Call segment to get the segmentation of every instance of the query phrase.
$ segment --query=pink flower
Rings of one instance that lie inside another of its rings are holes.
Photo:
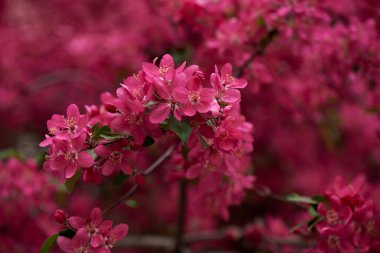
[[[217,103],[214,103],[215,90],[210,88],[203,88],[201,85],[201,79],[195,76],[188,80],[186,87],[178,86],[174,89],[173,94],[174,99],[179,102],[184,104],[182,111],[183,110],[184,115],[189,116],[194,116],[197,112],[202,113],[206,113],[210,111],[216,111],[219,109],[214,105]]]
[[[119,224],[109,230],[108,235],[107,235],[104,240],[105,242],[104,250],[105,249],[107,253],[111,251],[109,250],[112,249],[116,243],[128,234],[129,227],[125,224]]]
[[[350,221],[352,217],[352,212],[350,208],[346,205],[342,204],[340,200],[336,197],[335,196],[329,199],[329,208],[327,207],[325,203],[321,202],[318,206],[318,213],[325,218],[324,219],[324,220],[317,224],[317,228],[318,230],[322,230],[327,227],[339,227],[347,225]]]
[[[100,145],[95,148],[95,153],[105,159],[105,161],[102,167],[102,173],[104,176],[108,176],[112,174],[121,170],[124,174],[128,175],[132,175],[132,158],[134,158],[134,153],[127,150],[123,150],[123,147],[119,144],[111,144],[107,146],[103,145]]]
[[[95,208],[91,211],[90,218],[85,219],[80,217],[78,217],[74,216],[69,218],[69,222],[72,227],[79,230],[79,231],[84,229],[87,233],[90,239],[90,245],[93,247],[98,247],[102,242],[104,238],[103,236],[104,234],[108,230],[112,227],[112,222],[107,220],[102,222],[103,218],[102,212],[99,208]]]
[[[352,228],[345,226],[347,227],[342,227],[336,230],[331,228],[326,228],[321,231],[321,236],[318,240],[318,243],[317,248],[321,250],[322,252],[327,253],[338,253],[343,252],[348,253],[352,253],[356,252],[351,241],[350,237],[352,233]]]
[[[180,74],[175,74],[170,82],[164,80],[159,78],[154,78],[154,84],[156,88],[157,93],[159,96],[157,103],[158,105],[154,108],[152,110],[149,117],[150,121],[155,124],[162,123],[169,115],[172,110],[174,116],[178,119],[176,120],[181,120],[182,114],[181,108],[182,106],[173,99],[173,90],[178,86],[180,86],[186,83],[187,78],[184,73],[178,73]]]
[[[142,64],[142,68],[145,74],[146,74],[146,78],[149,82],[153,83],[153,82],[156,77],[168,80],[172,80],[171,79],[172,76],[175,71],[174,62],[173,58],[169,54],[165,54],[162,58],[158,67],[154,64],[156,60],[156,58],[152,65],[152,63],[144,63]]]
[[[216,91],[215,97],[219,104],[223,106],[239,102],[241,97],[240,92],[236,89],[246,87],[247,83],[244,79],[237,79],[232,76],[232,68],[231,64],[224,64],[221,70],[221,77],[216,66],[215,67],[215,73],[211,74],[210,80],[212,86]]]
[[[87,245],[89,241],[89,237],[87,232],[85,229],[81,229],[77,231],[75,236],[71,239],[68,238],[63,236],[59,236],[57,239],[57,243],[60,249],[66,253],[87,253],[88,251],[88,247]]]
[[[64,116],[55,114],[53,115],[51,120],[48,120],[47,125],[50,134],[55,136],[60,139],[64,139],[66,140],[70,138],[74,138],[80,135],[86,126],[87,120],[86,116],[80,114],[78,107],[74,104],[71,104],[67,109],[67,117],[65,118]]]
[[[251,137],[252,129],[252,125],[248,123],[230,116],[225,119],[220,125],[217,129],[215,134],[214,141],[215,145],[220,149],[226,151],[231,151],[238,147],[241,144],[252,141],[252,135]]]
[[[86,168],[91,167],[94,163],[94,159],[91,154],[86,151],[82,151],[86,137],[85,134],[83,134],[74,139],[66,140],[54,140],[51,147],[50,154],[47,161],[45,162],[44,166],[51,170],[59,172],[63,180],[70,178],[75,174],[79,167]]]

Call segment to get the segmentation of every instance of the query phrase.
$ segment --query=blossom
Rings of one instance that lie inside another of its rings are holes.
[[[202,113],[206,113],[217,109],[214,103],[214,99],[215,91],[210,88],[203,88],[201,84],[201,79],[197,77],[192,77],[187,81],[186,87],[182,86],[178,86],[174,89],[173,94],[174,99],[179,102],[184,104],[183,108],[182,108],[184,115],[189,116],[194,116],[197,112]]]
[[[43,166],[53,171],[58,171],[60,174],[62,179],[64,180],[72,177],[80,167],[86,168],[91,167],[94,163],[94,159],[91,154],[84,150],[83,149],[86,136],[83,134],[76,138],[68,140],[53,140],[49,154],[48,159]]]
[[[100,145],[95,148],[95,153],[100,156],[105,160],[102,166],[102,174],[107,177],[115,172],[121,171],[127,175],[132,174],[132,166],[133,152],[127,150],[123,150],[120,144],[115,143],[107,146],[103,145]]]
[[[63,252],[68,253],[86,253],[90,251],[88,251],[88,247],[89,237],[87,232],[85,229],[81,229],[77,231],[75,236],[71,239],[68,238],[63,236],[59,236],[57,239],[57,243],[59,247]]]
[[[80,217],[74,216],[70,217],[68,220],[70,225],[74,228],[78,230],[84,229],[87,233],[89,238],[90,238],[90,245],[93,247],[98,247],[102,242],[104,238],[103,237],[107,230],[111,227],[112,227],[112,222],[108,221],[103,221],[103,217],[102,212],[99,208],[93,208],[91,212],[90,217],[85,219]]]

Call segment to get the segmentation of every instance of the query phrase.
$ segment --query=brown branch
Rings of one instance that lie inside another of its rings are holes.
[[[186,223],[186,218],[187,198],[187,184],[186,179],[182,179],[179,183],[179,187],[178,206],[178,220],[177,231],[176,235],[174,252],[177,253],[181,253],[183,250],[184,239],[184,235]]]
[[[171,252],[175,249],[176,245],[176,240],[169,236],[143,235],[128,235],[127,237],[118,243],[117,248],[143,248],[160,249],[167,252]],[[225,238],[226,232],[229,228],[220,229],[221,230],[199,232],[187,234],[183,236],[183,244],[186,245],[190,244],[194,242],[205,241],[221,240]],[[263,238],[263,241],[261,242],[261,246],[270,245],[276,245],[280,246],[289,245],[301,248],[313,247],[313,242],[303,240],[299,237],[289,238],[274,238]],[[241,236],[243,233],[243,229],[234,227],[239,233]]]
[[[142,175],[147,176],[151,173],[164,161],[171,155],[173,151],[177,144],[173,144],[167,149],[165,153],[160,156],[153,164],[143,171]],[[137,184],[134,184],[128,191],[114,202],[108,206],[103,210],[103,215],[107,213],[116,207],[123,202],[137,190],[138,186]]]

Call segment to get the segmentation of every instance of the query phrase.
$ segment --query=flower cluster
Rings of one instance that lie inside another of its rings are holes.
[[[80,252],[83,253],[96,252],[109,253],[112,248],[114,247],[117,242],[127,235],[128,231],[128,225],[124,224],[119,224],[113,227],[111,220],[103,220],[102,211],[98,208],[94,208],[91,212],[90,217],[84,219],[84,218],[74,216],[67,218],[65,213],[61,210],[57,210],[54,216],[57,222],[65,225],[70,228],[70,231],[75,231],[75,235],[71,238],[64,236],[59,236],[57,239],[57,243],[61,250],[66,253]]]
[[[57,207],[54,198],[57,188],[53,183],[52,178],[49,174],[41,173],[36,163],[32,160],[23,161],[13,158],[4,161],[0,160],[0,243],[0,252],[37,252],[42,242],[48,235],[54,231],[55,227],[50,225],[50,211]]]
[[[59,174],[63,182],[70,179],[78,172],[83,171],[83,179],[87,181],[100,182],[102,177],[122,174],[135,177],[136,184],[142,182],[144,171],[139,168],[139,157],[146,155],[143,150],[154,142],[160,145],[164,136],[168,137],[167,142],[174,142],[175,147],[171,161],[166,166],[172,169],[169,174],[177,174],[177,178],[185,177],[190,180],[197,180],[198,184],[194,189],[199,200],[194,199],[195,203],[200,203],[206,198],[214,207],[208,209],[227,217],[228,213],[226,207],[231,204],[239,203],[243,196],[244,190],[251,187],[254,178],[248,174],[249,154],[252,150],[252,125],[246,121],[240,112],[239,105],[241,98],[239,89],[243,88],[248,84],[245,80],[233,77],[231,64],[225,64],[219,73],[217,66],[208,81],[198,65],[185,66],[185,62],[176,69],[173,58],[169,55],[164,55],[159,64],[143,63],[141,71],[125,80],[117,90],[115,98],[111,93],[103,93],[101,97],[103,103],[99,108],[95,106],[86,107],[87,111],[86,115],[81,115],[77,106],[72,104],[67,108],[67,116],[55,115],[47,122],[49,133],[40,145],[50,147],[43,167]],[[216,195],[220,196],[220,204],[209,198]]]
[[[364,180],[360,177],[347,186],[340,177],[337,179],[334,187],[325,193],[326,201],[319,204],[317,210],[322,220],[315,226],[318,234],[318,243],[316,249],[307,251],[311,253],[314,252],[374,252],[380,249],[380,235],[378,219],[375,214],[373,202],[365,197]]]

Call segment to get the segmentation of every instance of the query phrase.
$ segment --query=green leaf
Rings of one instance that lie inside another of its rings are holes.
[[[125,204],[130,207],[133,208],[137,208],[138,207],[138,203],[134,200],[130,199],[130,200],[125,201]]]
[[[125,181],[128,177],[127,175],[123,174],[118,174],[120,175],[116,175],[113,179],[112,183],[115,185],[119,185]]]
[[[312,197],[301,196],[295,193],[286,196],[286,200],[290,202],[304,203],[309,204],[315,204],[319,203],[311,198]]]
[[[315,195],[311,197],[311,199],[319,203],[321,202],[325,202],[327,201],[325,197],[321,195]]]
[[[315,217],[308,222],[307,227],[308,225],[308,230],[310,231],[315,225],[324,219],[322,216],[317,216]]]
[[[80,177],[81,175],[81,170],[78,170],[73,177],[69,178],[65,183],[66,188],[69,193],[70,193],[74,190],[76,182]]]
[[[39,253],[49,253],[53,247],[56,243],[56,241],[59,235],[59,233],[56,233],[51,236],[44,241],[40,249]]]
[[[309,210],[309,214],[313,217],[315,217],[319,215],[315,207],[315,205],[311,205],[313,206],[309,207],[308,212]]]
[[[100,122],[96,123],[92,128],[92,133],[95,133],[99,128]]]
[[[108,140],[114,140],[119,139],[124,137],[124,135],[119,133],[104,132],[100,134],[99,134],[101,138]]]
[[[306,225],[306,223],[307,225],[309,221],[305,221],[298,223],[298,224],[291,228],[289,232],[291,233],[295,233],[293,232],[300,228]]]
[[[185,145],[190,135],[192,129],[188,122],[184,121],[179,122],[175,117],[170,117],[169,119],[169,123],[168,125],[170,130],[174,132],[181,140],[183,145]]]
[[[199,138],[201,143],[204,148],[209,148],[209,146],[205,139],[204,138],[201,134],[198,134]]]
[[[0,160],[5,159],[10,157],[14,157],[18,159],[21,159],[21,157],[20,153],[16,151],[16,150],[12,148],[7,148],[9,149],[0,150]]]
[[[63,236],[71,239],[75,236],[76,232],[74,230],[68,229],[64,229],[66,230],[63,230],[59,232],[59,236]]]
[[[146,136],[146,137],[142,145],[142,146],[147,147],[153,145],[155,141],[152,137],[148,136]]]

